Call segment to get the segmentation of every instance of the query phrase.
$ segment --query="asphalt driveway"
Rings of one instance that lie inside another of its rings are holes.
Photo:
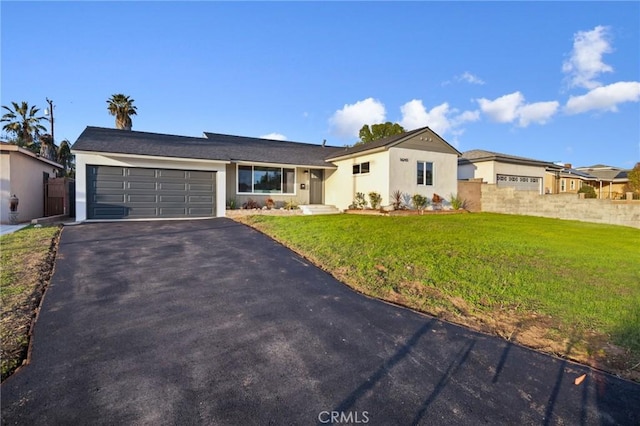
[[[86,224],[64,228],[54,274],[35,328],[31,363],[1,385],[2,423],[7,424],[43,425],[74,424],[186,424],[221,425],[314,424],[431,425],[528,424],[640,425],[640,385],[511,344],[359,295],[268,237],[226,218],[209,220]],[[573,380],[586,373],[586,380],[577,386]]]

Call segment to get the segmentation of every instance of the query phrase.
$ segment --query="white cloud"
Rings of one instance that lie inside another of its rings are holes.
[[[386,111],[384,105],[379,101],[372,98],[368,98],[353,104],[345,104],[343,108],[335,112],[329,121],[334,133],[342,137],[359,137],[359,130],[366,124],[377,124],[385,122]]]
[[[574,35],[573,49],[568,60],[563,63],[562,71],[568,75],[570,87],[580,87],[591,89],[601,86],[601,83],[596,80],[599,75],[605,72],[613,72],[613,68],[602,61],[602,56],[613,51],[609,39],[609,28],[604,26],[598,26],[590,31],[580,31]]]
[[[518,109],[524,104],[524,96],[519,91],[506,95],[502,96],[494,100],[490,100],[483,98],[477,100],[483,113],[495,122],[506,123],[514,121],[518,115]]]
[[[618,82],[609,85],[595,88],[586,94],[579,96],[571,96],[565,106],[564,111],[568,114],[577,114],[593,110],[608,111],[616,112],[618,104],[626,102],[640,102],[640,82]]]
[[[559,102],[555,101],[550,101],[546,102],[540,102],[524,105],[518,109],[519,127],[526,127],[531,123],[544,124],[559,110]]]
[[[285,135],[278,133],[271,133],[264,135],[260,136],[260,138],[265,139],[277,140],[281,140],[282,141],[287,140],[287,137]]]
[[[530,123],[546,124],[551,117],[556,114],[559,108],[559,103],[555,101],[540,102],[527,104],[523,95],[519,91],[499,97],[494,100],[489,100],[485,98],[477,99],[481,110],[486,115],[492,120],[501,123],[510,123],[517,120],[520,127],[527,127]]]
[[[462,74],[462,75],[457,77],[457,80],[462,81],[469,82],[467,83],[473,84],[484,85],[485,83],[483,80],[467,71]]]
[[[407,130],[413,130],[417,128],[428,126],[437,133],[441,135],[447,132],[451,132],[458,131],[460,135],[463,131],[456,128],[466,122],[475,121],[479,119],[479,111],[468,111],[458,114],[458,110],[450,108],[448,103],[444,103],[434,107],[428,111],[424,106],[421,100],[414,99],[401,106],[402,117],[400,124]]]

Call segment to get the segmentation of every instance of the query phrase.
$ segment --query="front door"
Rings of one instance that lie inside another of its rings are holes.
[[[310,185],[309,204],[323,204],[323,190],[322,186],[323,178],[323,169],[310,169]]]

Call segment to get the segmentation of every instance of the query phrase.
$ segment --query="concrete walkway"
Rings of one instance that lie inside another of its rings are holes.
[[[2,424],[47,425],[80,424],[103,425],[281,425],[363,424],[380,425],[636,425],[640,424],[640,386],[594,370],[517,346],[495,337],[474,332],[357,294],[324,272],[262,234],[227,218],[213,220],[84,224],[63,229],[54,273],[35,327],[31,363],[4,382],[1,388]],[[587,378],[578,386],[573,381],[585,373]]]
[[[19,230],[29,225],[29,223],[25,223],[21,224],[12,225],[6,224],[0,224],[0,235],[3,235],[11,233]]]

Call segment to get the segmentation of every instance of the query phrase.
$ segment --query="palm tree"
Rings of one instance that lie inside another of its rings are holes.
[[[62,165],[63,165],[67,176],[70,176],[73,166],[73,157],[70,148],[69,141],[65,139],[60,144],[57,151],[57,162]]]
[[[107,100],[109,113],[116,117],[115,123],[117,129],[131,130],[132,124],[131,115],[137,115],[137,107],[133,105],[134,100],[123,94],[114,94]]]
[[[38,152],[37,141],[41,132],[45,132],[46,128],[39,122],[46,118],[43,116],[38,116],[39,109],[34,106],[29,107],[27,102],[23,101],[20,103],[12,102],[13,109],[6,106],[1,107],[7,111],[2,117],[1,122],[8,123],[3,126],[3,130],[15,134],[16,143],[20,146],[26,147],[33,151]]]

